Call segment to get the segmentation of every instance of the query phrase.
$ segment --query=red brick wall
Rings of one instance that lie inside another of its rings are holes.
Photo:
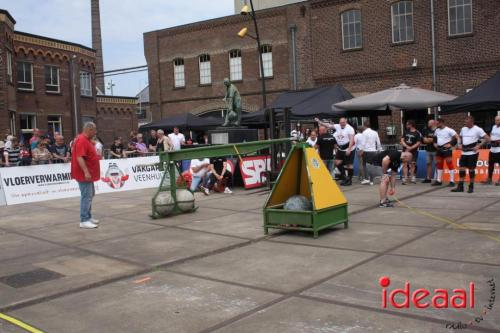
[[[105,148],[109,148],[113,142],[114,138],[120,136],[127,142],[131,130],[137,130],[138,126],[135,101],[131,103],[105,103],[98,101],[97,104],[97,114],[96,123],[99,137],[103,142]],[[108,96],[105,98],[114,98],[109,96]]]

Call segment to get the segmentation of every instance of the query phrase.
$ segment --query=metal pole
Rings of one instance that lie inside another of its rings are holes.
[[[437,89],[436,62],[436,53],[435,32],[435,21],[434,4],[434,0],[430,0],[431,22],[431,30],[432,52],[432,87],[435,92]],[[434,109],[434,116],[437,120],[438,115],[438,111],[436,107]]]
[[[75,75],[74,60],[77,56],[72,56],[70,60],[70,71],[71,83],[73,98],[73,113],[75,130],[74,131],[74,136],[78,135],[79,131],[78,120],[78,114],[77,105],[76,90]]]
[[[257,22],[254,8],[253,4],[253,0],[250,0],[251,9],[252,13],[252,18],[254,22],[255,29],[258,48],[258,51],[260,63],[260,67],[262,87],[262,94],[263,110],[267,107],[265,79],[263,62],[261,45]]]
[[[297,28],[294,24],[294,26],[290,27],[291,34],[292,52],[292,66],[293,90],[297,90],[297,69],[296,40],[296,32]]]

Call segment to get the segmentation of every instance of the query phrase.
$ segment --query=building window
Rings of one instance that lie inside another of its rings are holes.
[[[344,50],[360,48],[362,47],[361,21],[361,10],[350,10],[345,12],[341,16],[342,29],[343,45]]]
[[[62,117],[60,116],[48,116],[48,128],[49,132],[51,129],[54,135],[56,132],[60,134],[62,134]]]
[[[33,79],[33,66],[31,63],[25,62],[18,62],[17,65],[17,86],[18,90],[32,91],[34,90]]]
[[[184,64],[184,60],[182,59],[175,59],[174,62],[174,87],[185,87],[185,77]]]
[[[36,116],[34,115],[21,114],[19,117],[20,117],[20,128],[23,134],[24,133],[32,133],[33,131],[36,127]]]
[[[268,78],[269,77],[273,77],[273,63],[272,50],[272,46],[270,45],[263,45],[261,46],[261,50],[263,65],[264,77]],[[260,76],[261,78],[262,76],[262,72]],[[260,69],[259,67],[259,71],[260,73]]]
[[[472,33],[472,0],[448,0],[449,20],[449,35],[452,36],[467,34]]]
[[[80,91],[82,96],[92,96],[92,76],[90,72],[81,71],[80,74]]]
[[[229,60],[230,76],[230,80],[233,81],[238,81],[242,80],[242,63],[241,50],[231,50],[229,53]]]
[[[391,6],[392,18],[392,29],[393,43],[396,43],[413,41],[414,38],[413,33],[413,1],[401,1],[396,3]]]
[[[203,85],[211,84],[211,68],[210,55],[206,54],[199,56],[199,64],[200,80],[200,84]]]
[[[54,66],[45,66],[45,80],[46,92],[55,93],[59,93],[60,91],[59,76],[59,68]]]
[[[7,74],[8,82],[11,83],[13,82],[13,77],[12,58],[12,54],[11,52],[7,50],[6,52],[7,56]]]

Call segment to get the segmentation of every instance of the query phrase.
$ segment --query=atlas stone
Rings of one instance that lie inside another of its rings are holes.
[[[297,211],[308,211],[312,210],[312,205],[310,201],[305,196],[299,195],[295,195],[287,199],[287,200],[284,205],[284,209],[286,210]]]

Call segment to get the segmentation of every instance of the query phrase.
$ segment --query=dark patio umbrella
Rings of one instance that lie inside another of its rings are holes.
[[[223,119],[220,119],[212,117],[198,117],[192,114],[188,113],[184,113],[165,118],[159,121],[150,123],[142,126],[138,129],[141,130],[160,129],[169,130],[175,127],[189,129],[201,129],[219,126],[223,123]]]
[[[494,76],[480,84],[480,85],[464,95],[457,98],[449,102],[441,104],[441,113],[444,114],[458,112],[470,112],[479,111],[500,110],[500,70]]]

